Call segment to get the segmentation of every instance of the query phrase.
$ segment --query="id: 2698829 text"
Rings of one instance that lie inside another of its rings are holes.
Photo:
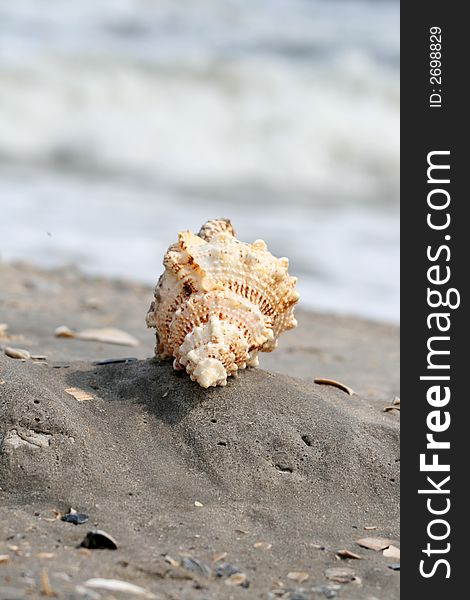
[[[442,104],[442,37],[442,31],[440,27],[436,26],[431,26],[429,32],[429,69],[430,77],[429,81],[431,86],[431,92],[429,96],[429,106],[432,108],[440,108]]]

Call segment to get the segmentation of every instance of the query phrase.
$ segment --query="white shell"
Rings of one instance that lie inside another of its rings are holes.
[[[288,259],[278,259],[270,254],[264,241],[258,240],[251,244],[239,242],[228,219],[207,221],[197,236],[189,231],[179,233],[177,243],[170,246],[163,260],[165,270],[155,289],[155,296],[147,315],[147,326],[156,328],[157,342],[154,354],[161,358],[174,358],[174,369],[185,368],[189,375],[203,387],[226,385],[227,378],[239,369],[258,364],[258,351],[269,352],[275,348],[279,334],[296,326],[293,309],[300,296],[294,289],[296,278],[288,276]]]

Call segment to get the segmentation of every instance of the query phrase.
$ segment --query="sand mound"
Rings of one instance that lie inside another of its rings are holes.
[[[364,535],[364,526],[377,526],[380,535],[398,536],[398,426],[396,416],[381,412],[357,395],[349,396],[336,388],[321,387],[259,370],[244,371],[225,388],[202,390],[183,373],[175,373],[169,364],[151,360],[104,365],[73,363],[67,369],[28,363],[2,357],[2,417],[0,427],[1,459],[0,477],[3,505],[17,507],[17,522],[10,522],[8,531],[16,535],[33,522],[35,530],[27,537],[35,550],[53,547],[65,565],[76,564],[78,544],[88,529],[45,519],[50,508],[64,512],[71,506],[88,513],[91,519],[118,539],[120,550],[86,558],[68,585],[75,584],[83,575],[123,577],[165,594],[177,593],[186,598],[205,598],[198,586],[220,598],[229,597],[224,581],[192,573],[186,581],[162,574],[162,555],[186,551],[210,564],[212,552],[229,552],[227,559],[238,566],[251,581],[249,589],[235,588],[240,597],[261,597],[284,580],[288,596],[300,586],[285,579],[289,571],[306,571],[309,575],[308,584],[303,583],[305,598],[317,597],[311,586],[334,585],[324,577],[325,568],[338,566],[334,552],[347,547],[363,554],[368,559],[352,564],[361,580],[348,584],[348,598],[363,598],[367,588],[381,589],[381,598],[398,597],[396,573],[387,568],[387,559],[353,545],[355,540]],[[93,396],[92,400],[79,401],[65,389],[77,388]],[[273,545],[267,551],[253,547],[259,540]]]

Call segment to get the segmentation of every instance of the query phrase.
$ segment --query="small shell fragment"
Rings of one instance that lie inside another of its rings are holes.
[[[309,579],[309,574],[305,572],[301,572],[293,571],[295,572],[290,572],[287,574],[287,578],[293,580],[297,581],[300,585]]]
[[[116,550],[118,547],[116,540],[110,535],[104,531],[96,529],[88,532],[83,540],[80,545],[82,547],[92,549],[105,549]]]
[[[383,556],[390,558],[394,558],[395,559],[400,560],[400,549],[394,545],[390,545],[389,547],[383,550]]]
[[[204,506],[202,502],[201,504],[201,502],[196,500],[194,503],[194,506],[197,507],[202,507]]]
[[[86,581],[83,585],[86,587],[126,593],[140,596],[150,599],[148,600],[158,598],[154,594],[135,584],[120,580],[97,578],[93,578]]]
[[[362,538],[356,541],[357,544],[365,548],[374,550],[375,552],[381,551],[393,544],[392,540],[386,538],[374,537],[365,537],[367,538]]]
[[[235,586],[239,586],[247,588],[249,585],[246,574],[242,573],[235,573],[231,575],[225,580],[225,585]]]
[[[39,577],[40,592],[42,596],[51,597],[57,596],[51,587],[48,574],[47,569],[43,569],[40,574]]]
[[[72,338],[87,341],[93,341],[112,344],[130,346],[136,346],[140,343],[135,337],[119,329],[114,328],[88,329],[77,332],[72,330],[66,326],[61,326],[55,329],[55,337],[61,337]]]
[[[338,381],[332,379],[326,378],[315,378],[313,382],[319,385],[327,385],[335,387],[345,392],[350,395],[351,395],[355,394],[354,390],[348,386]]]
[[[330,580],[334,581],[338,583],[349,583],[355,580],[356,578],[355,572],[351,569],[347,567],[340,568],[332,568],[326,569],[324,573],[326,578]]]
[[[254,543],[254,548],[259,549],[268,550],[272,548],[272,544],[267,542],[261,541],[259,541]]]
[[[212,557],[212,563],[214,564],[222,560],[227,557],[228,553],[224,551],[225,552],[215,553]]]
[[[19,348],[5,347],[4,351],[5,355],[9,356],[10,358],[26,360],[30,359],[31,357],[30,353],[27,350]]]
[[[57,337],[63,337],[72,338],[76,337],[76,333],[66,326],[58,326],[53,334]]]
[[[55,554],[51,552],[38,552],[36,555],[37,558],[44,559],[51,559],[55,558]]]
[[[68,394],[74,397],[77,401],[81,402],[84,401],[93,400],[94,398],[93,396],[86,392],[78,388],[66,388],[64,391]]]
[[[164,558],[165,561],[169,564],[174,567],[178,567],[180,566],[180,562],[177,560],[168,555],[165,555]]]
[[[89,329],[78,332],[75,336],[78,339],[86,341],[93,341],[112,344],[128,346],[135,346],[139,345],[139,341],[133,336],[122,330],[114,328],[104,328],[102,329]]]
[[[396,411],[400,411],[400,405],[390,405],[384,407],[383,412],[388,412],[396,410]]]
[[[344,549],[339,551],[336,554],[337,557],[343,559],[357,559],[359,560],[363,558],[361,556],[346,549]]]
[[[7,554],[0,554],[0,565],[3,564],[7,564],[10,560],[10,556]]]
[[[209,577],[211,574],[211,570],[209,566],[203,563],[197,559],[190,556],[182,556],[180,560],[180,565],[187,570],[195,572],[205,577]]]

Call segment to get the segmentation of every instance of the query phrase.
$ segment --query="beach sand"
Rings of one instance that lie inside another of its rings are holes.
[[[298,311],[299,327],[281,338],[279,350],[260,357],[260,368],[247,370],[230,379],[226,388],[203,390],[167,363],[153,359],[154,332],[145,328],[144,318],[153,293],[150,288],[125,282],[85,277],[73,268],[48,272],[25,265],[0,264],[0,321],[7,324],[0,345],[24,349],[48,359],[22,361],[0,354],[0,586],[0,598],[32,598],[55,594],[59,598],[136,598],[145,593],[109,591],[85,583],[94,577],[132,582],[160,599],[284,598],[294,600],[325,598],[383,600],[399,598],[398,560],[359,546],[357,540],[368,536],[386,538],[399,547],[399,410],[383,411],[399,393],[398,328],[358,319]],[[62,325],[75,329],[116,327],[134,336],[140,344],[133,347],[55,337],[54,330]],[[118,550],[90,550],[76,547],[95,526],[116,539]],[[58,519],[71,507],[90,516],[88,522],[77,526]],[[337,388],[312,383],[316,377],[334,378],[355,389],[352,396]],[[64,390],[78,388],[92,399],[80,401]],[[335,555],[343,549],[359,554],[361,559],[341,559]],[[136,360],[99,365],[94,362],[125,357]]]

